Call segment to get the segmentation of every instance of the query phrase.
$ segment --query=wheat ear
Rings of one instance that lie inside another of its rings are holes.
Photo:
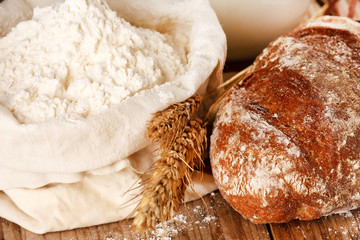
[[[201,96],[197,94],[193,96],[182,102],[173,104],[168,108],[163,111],[157,112],[149,123],[148,122],[147,133],[148,137],[154,142],[158,142],[160,149],[165,147],[167,145],[172,143],[172,139],[177,136],[186,125],[190,119],[194,116],[195,112],[198,110],[202,100]]]
[[[199,167],[202,163],[202,155],[204,154],[206,146],[206,130],[205,125],[201,119],[193,117],[195,113],[198,109],[201,101],[201,96],[196,95],[183,102],[172,105],[167,109],[161,112],[156,113],[149,125],[148,130],[148,136],[155,142],[159,143],[159,158],[155,163],[155,167],[151,173],[151,177],[142,183],[145,187],[141,200],[136,209],[137,215],[133,221],[133,225],[138,232],[142,232],[154,229],[158,219],[162,222],[169,220],[175,215],[184,199],[185,188],[191,183],[191,174],[194,169]]]

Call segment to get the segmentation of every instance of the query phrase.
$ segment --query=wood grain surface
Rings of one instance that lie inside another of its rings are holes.
[[[134,233],[131,227],[130,227],[132,220],[125,220],[108,224],[60,232],[56,232],[39,235],[31,232],[11,222],[1,219],[0,230],[0,240],[135,240],[144,239],[148,240],[163,239],[169,239],[180,240],[184,239],[219,240],[231,239],[286,240],[314,239],[319,240],[337,240],[360,239],[360,210],[356,210],[343,214],[339,214],[321,218],[313,221],[299,221],[295,220],[285,224],[256,225],[245,219],[230,207],[217,190],[201,199],[188,203],[182,207],[179,213],[173,220],[166,222],[163,229],[160,223],[156,229],[147,235],[141,235]]]

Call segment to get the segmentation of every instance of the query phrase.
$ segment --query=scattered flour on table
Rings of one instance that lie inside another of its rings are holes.
[[[202,206],[196,206],[193,210],[189,212],[190,215],[179,214],[174,217],[170,220],[165,222],[163,226],[161,223],[156,225],[156,229],[151,232],[150,240],[169,240],[173,237],[179,236],[183,230],[190,230],[198,228],[201,229],[208,228],[210,223],[217,219],[216,217],[208,214],[206,208]],[[193,220],[198,219],[200,220]]]
[[[145,89],[150,89],[156,86],[176,79],[185,72],[186,64],[186,55],[184,47],[176,45],[170,36],[148,29],[132,26],[108,7],[105,1],[95,0],[66,0],[65,2],[44,8],[35,8],[32,20],[19,23],[8,35],[0,39],[0,103],[11,111],[18,120],[23,123],[33,123],[40,122],[53,118],[71,120],[83,119],[98,113]]]
[[[199,205],[194,207],[190,207],[188,211],[183,211],[174,216],[171,220],[164,222],[164,224],[158,223],[155,228],[155,229],[149,232],[148,235],[136,233],[133,230],[131,225],[128,225],[128,229],[122,228],[121,232],[114,231],[110,231],[106,233],[105,240],[128,240],[132,239],[141,240],[145,239],[154,240],[170,240],[175,238],[178,239],[185,235],[182,234],[188,231],[192,231],[196,232],[200,229],[207,229],[212,228],[215,224],[217,227],[219,223],[216,221],[217,217],[212,214],[213,210],[213,206],[208,206],[208,208],[203,205]],[[221,193],[217,192],[215,193],[211,193],[211,197],[214,198]]]

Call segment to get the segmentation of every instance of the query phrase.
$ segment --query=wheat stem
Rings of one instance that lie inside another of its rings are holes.
[[[175,215],[184,199],[185,189],[191,182],[191,173],[196,168],[200,167],[202,163],[202,157],[205,151],[206,145],[206,130],[205,125],[202,120],[193,116],[200,106],[201,98],[198,94],[181,103],[174,104],[164,111],[157,113],[149,124],[148,131],[148,136],[155,142],[159,143],[159,159],[155,162],[156,167],[152,170],[150,178],[143,182],[145,187],[142,198],[137,207],[137,215],[133,221],[133,225],[137,231],[142,232],[154,229],[158,220],[162,222],[169,220]]]
[[[239,84],[241,85],[246,78],[247,74],[251,68],[253,66],[251,65],[246,68],[232,77],[224,83],[220,85],[217,89],[217,91],[221,93],[220,94],[218,93],[216,97],[211,96],[214,94],[208,95],[207,94],[207,98],[212,98],[212,103],[202,116],[201,118],[205,121],[209,121],[211,122],[215,115],[223,99],[228,93],[235,85]]]
[[[251,69],[252,65],[249,66],[227,80],[223,83],[218,86],[217,89],[218,90],[230,89],[232,87],[239,82],[239,79],[243,78],[248,72]]]

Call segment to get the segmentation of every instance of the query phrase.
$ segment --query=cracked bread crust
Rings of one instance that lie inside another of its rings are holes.
[[[360,37],[360,24],[347,18],[326,16],[315,20],[272,42],[255,61],[243,85],[234,87],[224,101],[218,112],[211,137],[210,156],[214,178],[223,196],[233,207],[245,217],[256,223],[279,222],[287,222],[293,219],[309,220],[333,213],[350,210],[360,206]]]

